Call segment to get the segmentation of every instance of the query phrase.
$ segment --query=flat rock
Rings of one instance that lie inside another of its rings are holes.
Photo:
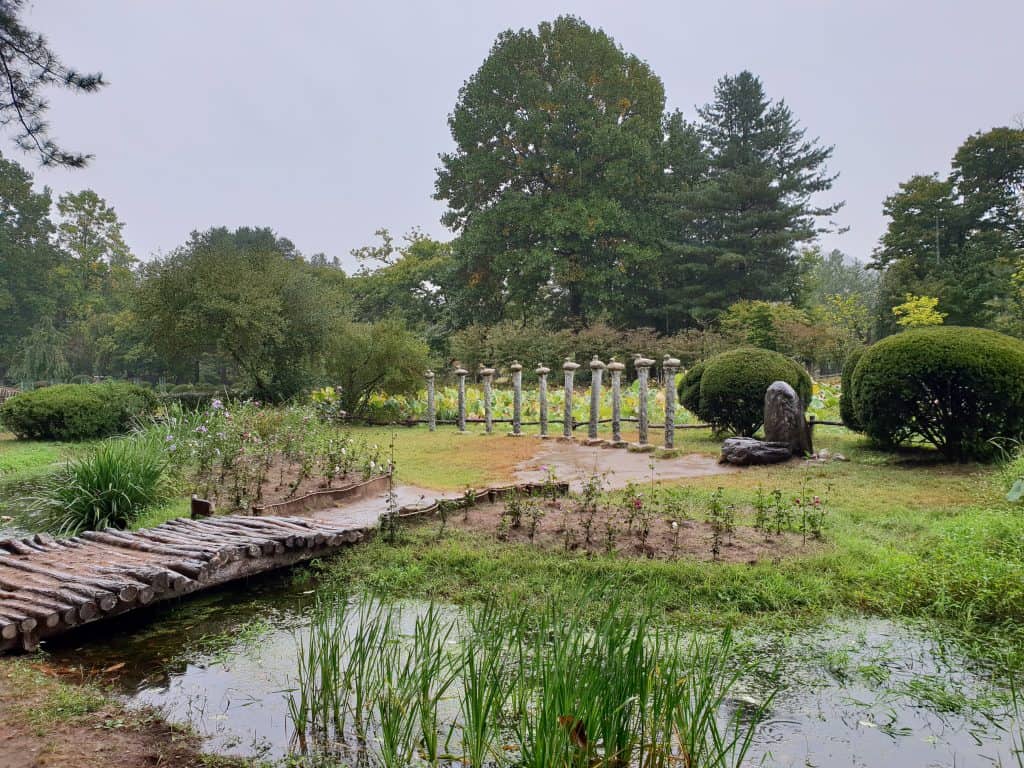
[[[726,439],[723,443],[721,456],[718,462],[741,466],[770,464],[784,462],[794,455],[788,444],[777,442],[763,441],[747,437],[735,437]]]

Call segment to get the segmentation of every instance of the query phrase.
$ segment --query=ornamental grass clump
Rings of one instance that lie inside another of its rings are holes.
[[[66,466],[42,480],[32,495],[22,501],[31,516],[38,518],[41,526],[58,536],[73,536],[85,530],[126,529],[145,511],[169,500],[175,492],[172,468],[165,449],[161,442],[148,436],[110,439],[99,444],[80,457],[69,461]]]

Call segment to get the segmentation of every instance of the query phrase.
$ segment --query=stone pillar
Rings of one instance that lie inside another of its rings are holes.
[[[674,449],[674,438],[676,407],[676,395],[675,376],[681,364],[680,360],[666,355],[663,361],[663,370],[665,393],[665,424],[664,445],[666,449]]]
[[[564,408],[563,437],[570,439],[573,437],[573,388],[575,371],[581,366],[567,358],[563,365],[564,379]]]
[[[436,414],[435,391],[435,373],[431,370],[427,370],[425,373],[427,397],[427,415],[429,431],[433,432],[436,431]]]
[[[513,419],[512,436],[521,436],[522,432],[522,374],[523,366],[517,361],[513,361],[510,367],[512,376],[513,392]]]
[[[638,441],[639,445],[644,446],[648,445],[648,384],[650,368],[655,361],[637,355],[634,361],[638,379],[638,430],[639,434]]]
[[[455,373],[458,378],[458,426],[459,432],[466,433],[466,378],[468,371],[460,366],[462,365],[457,363]]]
[[[607,366],[600,360],[596,354],[590,363],[590,368],[592,373],[590,405],[588,433],[588,440],[595,441],[598,439],[598,424],[600,416],[601,391],[603,372]]]
[[[538,397],[540,430],[540,435],[543,439],[548,436],[548,400],[547,377],[551,370],[542,364],[536,368],[535,372],[538,377],[539,394]]]
[[[616,361],[614,356],[607,365],[607,369],[610,373],[612,397],[612,445],[616,447],[621,447],[624,445],[621,434],[621,377],[626,365]]]
[[[479,370],[483,383],[483,390],[485,421],[485,432],[490,435],[493,431],[493,409],[492,384],[495,371],[493,368],[484,367],[481,363]]]

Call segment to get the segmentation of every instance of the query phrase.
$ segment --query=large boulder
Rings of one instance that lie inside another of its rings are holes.
[[[792,458],[793,453],[788,444],[779,442],[769,442],[747,437],[736,437],[727,439],[723,442],[721,456],[718,462],[742,466],[779,463]]]
[[[788,446],[792,454],[800,456],[813,453],[810,429],[804,417],[804,405],[794,388],[785,381],[775,381],[767,389],[764,400],[764,430],[766,442],[783,444]]]

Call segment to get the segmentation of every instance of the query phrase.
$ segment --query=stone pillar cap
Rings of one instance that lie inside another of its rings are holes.
[[[654,364],[654,360],[646,358],[641,355],[636,355],[634,358],[634,366],[638,368],[643,367],[649,367]]]
[[[668,355],[664,355],[663,365],[667,367],[681,367],[681,361],[677,358],[671,357]]]
[[[564,371],[573,371],[577,370],[580,366],[579,364],[567,358],[564,363],[562,367]]]
[[[430,379],[431,379],[435,378],[435,374],[432,370],[428,369],[424,374],[425,378]]]
[[[597,355],[594,355],[590,363],[591,370],[602,370],[606,368],[606,365],[599,359]]]
[[[545,375],[551,372],[549,368],[542,364],[539,364],[535,371],[539,375]]]
[[[461,365],[456,367],[455,371],[454,371],[456,375],[460,376],[464,376],[468,375],[468,370],[464,369]]]
[[[612,357],[607,365],[607,369],[610,371],[621,371],[625,370],[625,365]]]
[[[523,371],[523,366],[515,359],[510,366],[510,370],[514,372]]]
[[[487,377],[492,376],[496,373],[494,368],[485,367],[482,363],[479,369],[480,375]]]

